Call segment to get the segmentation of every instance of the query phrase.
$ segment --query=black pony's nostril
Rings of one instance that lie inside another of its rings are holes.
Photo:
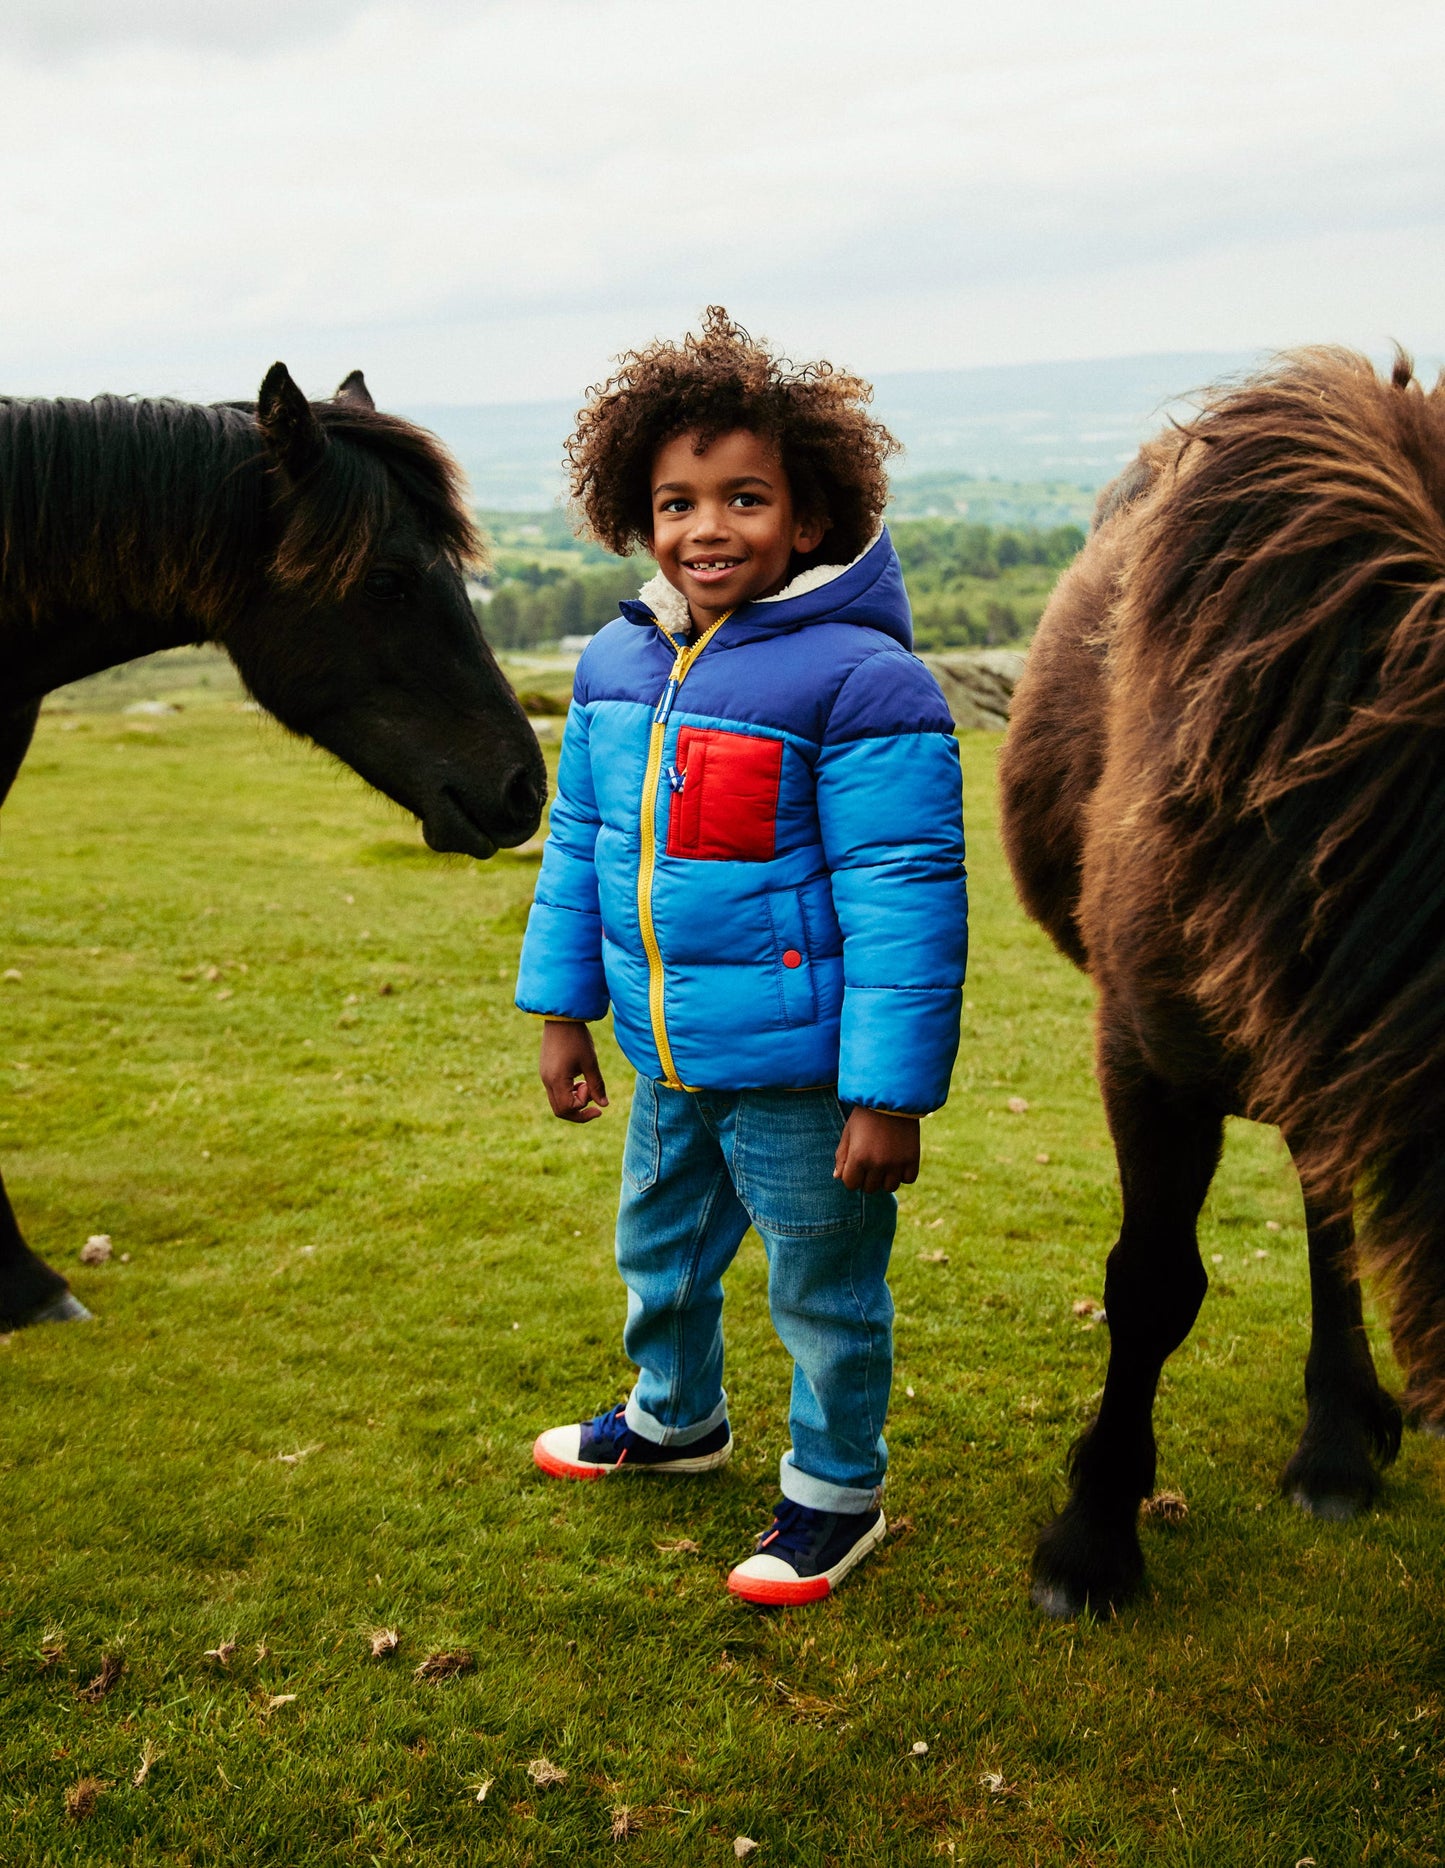
[[[512,822],[536,822],[545,799],[545,784],[526,766],[518,766],[504,784],[502,791],[503,809]]]

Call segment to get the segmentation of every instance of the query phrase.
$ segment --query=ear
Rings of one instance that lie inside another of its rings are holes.
[[[325,447],[325,437],[313,411],[284,364],[279,361],[271,366],[263,380],[258,397],[257,421],[268,450],[292,480],[299,479],[319,462]]]
[[[806,556],[818,549],[830,528],[830,521],[825,517],[801,519],[795,525],[793,548],[799,555]]]
[[[334,401],[355,405],[373,411],[376,406],[360,370],[352,370],[338,387],[334,395]]]

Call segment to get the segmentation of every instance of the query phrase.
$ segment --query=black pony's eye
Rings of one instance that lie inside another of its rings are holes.
[[[407,580],[398,572],[382,569],[375,569],[368,573],[363,582],[363,592],[368,598],[378,601],[396,601],[407,595]]]

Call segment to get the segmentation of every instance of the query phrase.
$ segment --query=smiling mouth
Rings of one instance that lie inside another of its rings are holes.
[[[733,558],[712,558],[707,560],[684,561],[684,568],[692,577],[701,581],[717,581],[738,567],[744,561]]]

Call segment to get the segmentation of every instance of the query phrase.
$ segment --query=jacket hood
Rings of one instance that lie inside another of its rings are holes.
[[[773,596],[744,604],[729,619],[725,638],[731,643],[792,631],[818,621],[843,622],[878,630],[912,650],[911,612],[900,565],[886,526],[850,564],[811,566]],[[620,604],[621,614],[636,625],[660,624],[672,636],[686,632],[689,622],[685,599],[659,572],[643,586],[637,598]]]

